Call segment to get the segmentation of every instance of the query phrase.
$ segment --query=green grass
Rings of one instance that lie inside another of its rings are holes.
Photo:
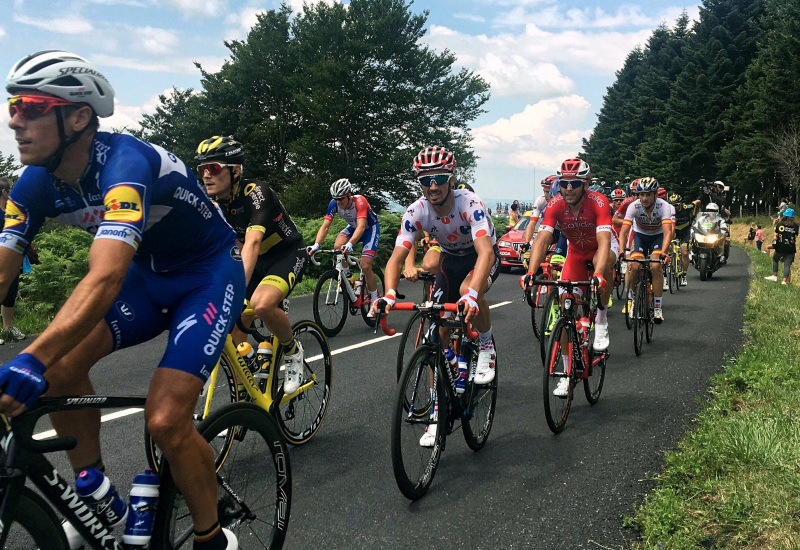
[[[724,372],[713,379],[710,400],[697,418],[695,427],[666,458],[665,468],[655,479],[656,487],[626,522],[640,530],[641,540],[634,548],[692,549],[697,548],[732,549],[780,549],[800,548],[800,288],[765,281],[763,277],[771,274],[771,258],[743,245],[752,258],[755,274],[747,299],[745,315],[745,345],[737,357],[728,359]]]

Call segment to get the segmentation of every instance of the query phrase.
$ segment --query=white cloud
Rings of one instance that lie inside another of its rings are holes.
[[[137,27],[132,29],[131,32],[135,41],[141,49],[149,53],[160,54],[168,53],[177,50],[180,44],[178,35],[165,29],[146,26],[148,27]]]
[[[223,9],[228,7],[226,3],[215,0],[165,0],[163,3],[187,15],[200,15],[217,16],[221,14]]]
[[[91,32],[93,28],[90,22],[76,17],[59,17],[52,19],[35,18],[22,15],[14,15],[13,22],[29,25],[52,32],[64,34],[81,34]]]
[[[212,72],[218,71],[222,66],[224,59],[219,57],[211,57],[189,58],[185,57],[175,58],[163,58],[158,62],[138,60],[138,59],[100,54],[96,54],[91,57],[92,61],[98,65],[110,66],[146,72],[158,72],[182,74],[199,75],[198,69],[194,66],[193,61],[199,61],[205,70]]]
[[[227,41],[238,40],[244,40],[250,30],[257,22],[257,14],[264,11],[263,9],[251,8],[246,8],[237,13],[232,13],[227,16],[225,22],[232,27],[226,34],[224,39]]]
[[[487,20],[483,17],[478,15],[467,13],[455,13],[452,18],[466,20],[479,23],[483,23]]]
[[[542,100],[532,105],[527,105],[523,111],[485,126],[473,130],[473,144],[482,168],[491,170],[493,166],[505,168],[509,165],[519,168],[528,169],[536,167],[556,167],[563,159],[577,154],[582,148],[582,139],[590,134],[591,130],[578,130],[585,120],[591,109],[589,102],[578,94],[562,97]]]
[[[7,32],[4,28],[0,27],[0,40],[4,39],[6,37],[7,33]]]
[[[619,5],[613,15],[598,7],[576,8],[563,7],[552,3],[548,6],[537,9],[528,9],[533,3],[513,1],[502,4],[512,6],[510,10],[497,15],[493,21],[493,26],[499,28],[518,27],[532,24],[542,28],[552,27],[578,30],[620,28],[645,28],[652,29],[664,22],[672,26],[684,8],[692,20],[699,20],[699,6],[689,8],[677,7],[666,7],[656,13],[650,14],[644,12],[640,6],[632,5]]]

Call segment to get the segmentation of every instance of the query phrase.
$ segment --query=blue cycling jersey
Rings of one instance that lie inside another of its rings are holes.
[[[12,191],[8,203],[5,226],[0,236],[0,245],[24,254],[46,218],[54,218],[92,233],[96,237],[123,241],[138,249],[133,261],[150,271],[161,272],[170,271],[214,255],[224,249],[229,249],[235,240],[235,235],[192,172],[173,154],[160,147],[125,134],[97,132],[92,144],[89,162],[79,182],[80,191],[61,181],[41,167],[27,167]]]

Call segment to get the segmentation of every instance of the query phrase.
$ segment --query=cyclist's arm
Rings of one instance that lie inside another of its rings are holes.
[[[16,278],[19,275],[24,256],[5,247],[0,247],[0,300],[4,299],[11,284]]]
[[[553,233],[546,230],[539,230],[533,244],[529,261],[528,272],[530,274],[534,274],[539,268],[547,253],[548,248],[552,242],[553,238]]]
[[[488,290],[488,279],[491,269],[495,262],[495,257],[493,245],[489,236],[483,236],[474,239],[473,243],[478,256],[473,272],[471,283],[471,287],[477,291],[481,295]]]
[[[45,331],[29,346],[22,352],[32,354],[47,366],[51,366],[70,351],[77,343],[85,338],[97,325],[109,310],[120,291],[136,249],[126,242],[110,239],[95,239],[89,251],[89,272],[78,284],[69,298]]]
[[[663,235],[663,240],[661,249],[663,254],[669,254],[669,247],[672,240],[673,235],[674,231],[674,225],[665,219],[662,223]]]
[[[533,236],[536,224],[538,223],[539,217],[537,216],[530,216],[530,220],[526,228],[524,238],[525,242],[530,242]]]
[[[619,241],[622,253],[624,253],[625,247],[628,241],[628,236],[630,232],[632,225],[623,223],[621,228],[619,232]]]
[[[242,248],[241,253],[246,279],[246,285],[249,285],[252,276],[256,265],[262,240],[265,233],[259,229],[248,228]]]
[[[396,290],[399,282],[400,273],[404,262],[409,254],[409,249],[403,246],[395,246],[395,247],[391,256],[387,262],[384,273],[385,279],[385,288],[388,290]]]
[[[596,233],[596,237],[598,245],[597,254],[597,264],[594,271],[602,273],[606,268],[610,266],[609,258],[611,253],[611,231],[601,231]]]
[[[326,217],[316,236],[315,241],[316,244],[321,244],[326,237],[329,231],[330,227],[332,223],[332,217],[330,220]]]

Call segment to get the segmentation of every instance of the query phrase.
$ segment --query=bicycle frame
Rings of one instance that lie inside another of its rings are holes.
[[[326,293],[326,303],[330,304],[334,304],[338,303],[339,295],[339,289],[342,288],[346,291],[354,307],[361,307],[361,296],[356,296],[354,288],[349,279],[344,275],[345,265],[341,260],[346,259],[348,266],[356,267],[359,271],[359,280],[362,280],[362,289],[365,283],[363,272],[360,267],[360,257],[349,254],[342,254],[341,252],[333,250],[318,250],[317,253],[325,253],[334,255],[334,268],[338,273],[338,285],[332,301],[330,294],[332,288],[329,288]],[[315,262],[318,266],[320,262]]]

